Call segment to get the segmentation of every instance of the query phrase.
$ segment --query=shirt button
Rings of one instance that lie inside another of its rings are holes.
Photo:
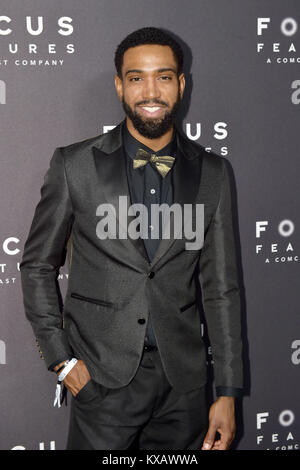
[[[155,192],[156,192],[154,188],[153,187],[150,191],[151,194],[155,194]]]
[[[154,228],[154,226],[153,225],[149,225],[150,230],[153,230]]]

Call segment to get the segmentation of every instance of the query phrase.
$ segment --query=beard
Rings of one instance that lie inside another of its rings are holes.
[[[129,117],[132,122],[135,129],[144,137],[150,139],[155,139],[160,137],[167,133],[175,122],[175,118],[177,114],[181,99],[179,89],[178,92],[177,99],[170,111],[167,111],[164,116],[165,117],[154,119],[156,118],[142,118],[137,112],[132,110],[130,106],[126,102],[123,96],[122,104],[125,114]],[[164,105],[168,105],[164,102],[159,100],[151,100],[151,104]],[[148,105],[150,100],[138,103],[136,105]]]

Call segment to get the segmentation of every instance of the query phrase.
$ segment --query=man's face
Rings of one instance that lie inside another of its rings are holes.
[[[165,134],[173,125],[175,116],[180,102],[182,98],[185,85],[184,73],[177,77],[177,64],[171,48],[168,46],[154,45],[143,45],[130,48],[124,53],[122,71],[122,81],[116,74],[115,79],[115,84],[119,98],[122,102],[126,115],[136,130],[142,135],[147,138],[153,139],[158,138]]]

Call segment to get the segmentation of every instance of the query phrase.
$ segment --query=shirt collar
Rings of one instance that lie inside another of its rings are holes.
[[[123,128],[123,142],[125,149],[126,153],[133,159],[135,156],[138,149],[141,148],[151,153],[162,156],[163,155],[168,155],[176,157],[176,149],[177,145],[176,134],[176,129],[174,128],[173,136],[170,142],[163,148],[156,152],[142,143],[138,140],[128,131],[126,122]]]

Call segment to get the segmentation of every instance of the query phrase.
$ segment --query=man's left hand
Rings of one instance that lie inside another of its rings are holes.
[[[203,442],[202,450],[228,450],[232,441],[235,436],[235,431],[236,427],[235,422],[235,397],[222,396],[217,398],[210,408],[209,415],[209,428]],[[216,440],[216,432],[220,433],[220,439]]]

